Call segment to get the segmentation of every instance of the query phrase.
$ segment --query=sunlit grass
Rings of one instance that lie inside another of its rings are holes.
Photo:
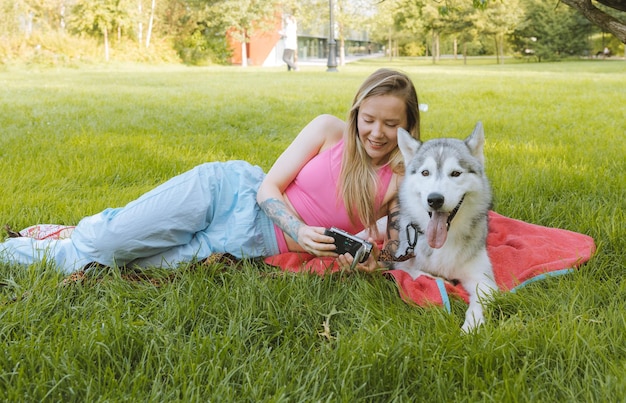
[[[216,265],[194,271],[181,270],[176,279],[160,287],[146,283],[127,283],[114,271],[82,286],[58,287],[62,277],[51,265],[0,266],[0,339],[5,347],[0,354],[0,399],[8,401],[361,401],[614,401],[626,398],[626,345],[625,216],[626,120],[625,63],[614,61],[584,61],[573,63],[509,63],[502,66],[474,61],[465,66],[459,61],[435,65],[423,59],[374,59],[342,66],[339,73],[326,73],[324,67],[306,66],[295,75],[278,68],[205,68],[121,66],[74,70],[10,71],[0,72],[0,189],[0,221],[19,229],[35,223],[73,223],[106,207],[121,206],[162,181],[209,160],[245,159],[266,169],[306,122],[322,112],[344,117],[359,83],[376,68],[387,66],[403,69],[414,79],[421,101],[430,107],[422,116],[423,137],[466,137],[478,119],[485,124],[487,169],[494,191],[496,212],[530,222],[584,233],[594,237],[599,251],[579,272],[533,284],[514,293],[499,294],[488,310],[488,323],[478,335],[462,336],[459,330],[465,308],[463,301],[452,301],[452,312],[408,306],[399,298],[395,285],[382,277],[359,275],[323,278],[307,275],[276,275],[276,269],[245,264],[235,268]]]

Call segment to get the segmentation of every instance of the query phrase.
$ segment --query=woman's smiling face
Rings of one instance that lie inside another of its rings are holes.
[[[397,131],[398,127],[406,128],[407,124],[406,110],[406,106],[402,98],[392,95],[379,95],[366,98],[362,101],[358,111],[357,126],[360,140],[366,152],[370,157],[375,166],[380,166],[387,163],[389,155],[397,146]]]

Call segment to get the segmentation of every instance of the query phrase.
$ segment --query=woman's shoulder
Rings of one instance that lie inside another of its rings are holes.
[[[316,117],[311,121],[310,125],[314,127],[316,132],[320,135],[324,137],[324,146],[321,148],[328,148],[333,146],[339,142],[342,138],[346,127],[346,123],[336,116],[328,114],[323,114]]]
[[[325,128],[332,130],[338,131],[342,133],[346,126],[345,121],[333,115],[329,114],[322,114],[317,116],[313,119],[311,123],[313,123]]]

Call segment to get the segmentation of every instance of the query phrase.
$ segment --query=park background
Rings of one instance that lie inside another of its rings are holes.
[[[29,64],[77,66],[112,61],[184,63],[192,65],[228,64],[249,65],[281,65],[282,43],[279,33],[288,14],[297,17],[299,39],[298,56],[300,60],[327,59],[332,44],[340,66],[350,57],[381,52],[390,58],[401,56],[429,56],[435,64],[441,57],[464,58],[472,56],[494,56],[499,64],[510,58],[539,61],[618,56],[623,58],[626,39],[625,7],[623,2],[612,0],[589,1],[585,0],[546,1],[542,0],[329,0],[243,0],[239,1],[223,0],[0,0],[0,63],[7,65],[21,62]]]
[[[38,55],[28,46],[19,47],[0,69],[0,222],[17,230],[36,223],[74,224],[86,215],[124,204],[175,175],[206,161],[245,159],[266,169],[306,123],[322,112],[345,118],[354,93],[364,78],[380,66],[405,70],[416,84],[421,103],[429,106],[422,114],[423,139],[445,136],[464,138],[479,119],[485,125],[487,172],[493,186],[496,212],[535,224],[574,231],[594,237],[598,252],[576,272],[530,284],[512,293],[500,293],[486,310],[487,324],[476,334],[462,335],[460,329],[466,304],[453,298],[450,313],[438,307],[418,307],[402,302],[395,284],[382,276],[286,274],[265,264],[217,262],[199,267],[183,266],[173,272],[151,269],[139,274],[120,270],[94,271],[83,282],[68,282],[49,261],[27,267],[0,264],[0,401],[623,401],[626,397],[626,338],[624,334],[626,303],[626,212],[625,67],[620,55],[602,58],[577,55],[540,61],[509,53],[499,61],[495,54],[449,57],[380,55],[354,60],[330,73],[323,62],[304,66],[295,74],[282,67],[184,64],[165,40],[162,53],[140,50],[132,40],[111,43],[111,60],[105,62],[102,38],[68,36],[79,50],[93,52],[93,59]]]

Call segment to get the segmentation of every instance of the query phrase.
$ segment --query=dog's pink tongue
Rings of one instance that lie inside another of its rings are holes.
[[[442,247],[446,241],[447,237],[447,221],[450,213],[438,212],[433,212],[427,228],[426,233],[428,240],[428,244],[433,248],[437,249]]]

